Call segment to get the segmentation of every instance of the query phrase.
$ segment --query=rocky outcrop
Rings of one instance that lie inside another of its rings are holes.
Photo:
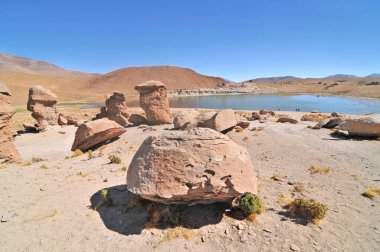
[[[85,151],[99,144],[104,143],[111,140],[116,138],[126,132],[126,129],[117,123],[106,118],[92,121],[79,125],[75,135],[75,139],[71,150],[74,151],[78,149]]]
[[[15,113],[15,109],[10,105],[10,98],[11,94],[8,88],[4,84],[0,83],[0,159],[8,161],[17,162],[21,162],[21,157],[17,151],[12,141],[13,141],[14,137],[16,133],[12,128],[10,124],[10,120]]]
[[[182,111],[178,113],[175,117],[173,121],[174,127],[176,129],[182,129],[180,130],[191,129],[197,127],[199,118],[201,114],[198,110],[190,110],[186,111]]]
[[[236,197],[246,192],[257,193],[257,183],[251,159],[246,149],[238,145],[226,136],[210,129],[204,128],[195,128],[188,131],[177,131],[157,136],[150,136],[143,143],[133,158],[128,170],[127,179],[127,189],[133,193],[150,200],[169,204],[178,203],[209,203],[218,201],[225,202],[230,202]]]
[[[146,117],[148,124],[152,125],[167,124],[172,123],[170,116],[169,103],[167,93],[167,88],[162,82],[152,80],[136,86],[135,89],[139,92],[140,96],[140,104],[141,108],[145,111]]]
[[[251,120],[253,121],[256,120],[260,120],[261,118],[260,114],[256,112],[252,112]]]
[[[198,124],[198,127],[201,127],[210,128],[219,132],[224,132],[229,130],[233,128],[237,123],[234,111],[230,109],[226,109],[228,110],[222,110],[213,115],[209,120],[204,121],[200,124]]]
[[[364,118],[351,119],[347,119],[343,121],[339,124],[337,128],[341,130],[348,131],[348,132],[350,136],[369,137],[380,137],[380,119],[378,118],[362,117]]]
[[[322,121],[321,121],[316,125],[312,128],[326,128],[330,129],[335,127],[339,125],[342,121],[341,118],[337,117],[337,118],[326,119]]]
[[[125,97],[123,93],[119,92],[114,92],[113,95],[107,97],[106,102],[106,110],[107,118],[116,122],[122,126],[126,126],[128,123],[128,119],[129,115],[127,107],[125,103]]]
[[[264,110],[260,110],[259,113],[261,115],[268,115],[268,114],[272,116],[276,115],[275,114],[275,112],[273,111]]]
[[[27,109],[32,112],[32,117],[36,119],[38,126],[39,130],[44,131],[49,125],[58,125],[58,116],[56,107],[57,101],[57,96],[51,91],[40,86],[34,86],[29,89],[29,97],[27,105]]]

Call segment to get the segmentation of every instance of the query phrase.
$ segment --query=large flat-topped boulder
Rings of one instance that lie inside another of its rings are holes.
[[[116,138],[126,132],[126,129],[115,122],[106,118],[92,121],[79,125],[75,135],[75,139],[71,150],[74,151],[78,149],[85,151],[99,144],[104,143],[111,140]]]
[[[368,137],[380,137],[380,119],[378,118],[364,117],[360,118],[350,119],[343,120],[338,126],[338,129],[348,131],[349,135],[353,136]]]
[[[235,127],[237,123],[235,114],[233,110],[229,109],[225,110],[222,110],[215,114],[209,119],[198,125],[199,126],[213,129],[219,132],[224,132]]]
[[[44,130],[50,125],[58,125],[58,115],[56,107],[57,101],[57,97],[54,93],[47,89],[37,85],[30,88],[29,91],[29,97],[27,105],[27,109],[32,112],[32,117],[36,119],[38,126],[39,130]]]
[[[230,202],[236,197],[246,192],[257,193],[257,183],[252,163],[249,155],[245,148],[237,144],[225,135],[208,128],[195,128],[188,131],[176,131],[158,136],[150,136],[143,143],[135,155],[128,169],[127,180],[128,190],[146,199],[169,204],[207,203],[216,202]]]
[[[144,83],[138,85],[134,88],[140,93],[140,104],[141,108],[145,111],[147,121],[149,125],[167,124],[171,123],[169,104],[167,93],[167,89],[165,85],[158,81],[151,80]]]
[[[17,162],[21,161],[21,157],[13,144],[14,137],[16,133],[11,126],[11,119],[15,113],[15,109],[11,106],[10,102],[10,98],[11,94],[8,88],[4,84],[0,83],[0,159],[4,159],[10,161]]]

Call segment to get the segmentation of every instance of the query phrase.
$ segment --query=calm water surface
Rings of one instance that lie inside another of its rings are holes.
[[[198,108],[221,109],[252,110],[268,109],[269,110],[280,110],[295,111],[296,109],[300,109],[300,111],[308,111],[317,110],[323,112],[335,112],[351,114],[380,113],[380,100],[360,98],[349,98],[333,96],[305,95],[295,95],[291,96],[275,95],[228,95],[224,96],[214,96],[182,97],[170,98],[170,106],[180,108]]]

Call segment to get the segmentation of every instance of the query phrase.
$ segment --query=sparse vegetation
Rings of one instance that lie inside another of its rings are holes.
[[[164,237],[161,241],[161,242],[168,241],[173,240],[171,239],[182,238],[189,239],[195,235],[195,233],[193,230],[184,228],[182,227],[178,227],[176,228],[168,229]]]
[[[303,121],[306,121],[319,122],[328,118],[330,117],[328,115],[318,114],[320,113],[314,114],[316,113],[312,113],[310,114],[306,114],[301,117],[302,122]]]
[[[251,193],[247,193],[246,195],[242,196],[239,203],[239,207],[245,214],[250,215],[254,213],[257,214],[261,214],[263,209],[263,206],[259,197],[258,196]]]
[[[83,177],[87,177],[89,174],[85,172],[80,172],[78,173],[77,174],[77,175]]]
[[[327,167],[311,166],[309,169],[310,173],[313,174],[329,174],[331,172],[331,168]]]
[[[240,132],[244,131],[244,128],[237,126],[235,129],[236,132]]]
[[[369,188],[365,190],[362,194],[362,196],[366,197],[372,200],[380,195],[380,187],[376,188]]]
[[[273,174],[270,178],[271,180],[278,181],[282,181],[283,177],[281,174]]]
[[[102,199],[101,201],[94,209],[96,210],[103,206],[109,207],[113,205],[114,204],[113,200],[110,195],[109,192],[110,191],[106,188],[100,191],[101,197],[102,195]]]
[[[84,154],[80,149],[77,149],[73,152],[72,157],[73,158],[78,157]]]
[[[33,157],[32,159],[32,163],[36,163],[44,161],[45,161],[47,160],[37,157]]]
[[[117,156],[113,154],[111,155],[109,155],[108,159],[110,160],[110,164],[119,164],[121,163],[121,159]]]
[[[88,156],[88,160],[92,159],[94,157],[93,152],[92,150],[88,150],[87,154]]]
[[[66,134],[66,132],[64,131],[60,131],[57,133],[62,134]]]
[[[308,222],[312,222],[315,224],[319,224],[320,221],[325,218],[326,214],[327,214],[328,208],[325,204],[320,203],[313,199],[297,198],[299,199],[295,199],[287,205],[285,207],[289,212],[290,216],[299,218],[303,218]]]
[[[293,193],[294,192],[300,193],[304,191],[304,187],[301,185],[295,185],[293,189]]]
[[[45,165],[41,165],[40,168],[40,169],[47,170],[48,168],[48,166],[44,164]]]

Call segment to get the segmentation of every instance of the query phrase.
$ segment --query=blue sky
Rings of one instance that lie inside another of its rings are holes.
[[[0,51],[20,56],[49,61],[66,68],[84,71],[105,73],[123,67],[157,65],[172,65],[188,67],[204,74],[222,76],[231,80],[240,81],[256,77],[290,75],[305,77],[317,77],[340,73],[366,75],[380,71],[380,0],[149,0],[80,0],[0,0]]]

